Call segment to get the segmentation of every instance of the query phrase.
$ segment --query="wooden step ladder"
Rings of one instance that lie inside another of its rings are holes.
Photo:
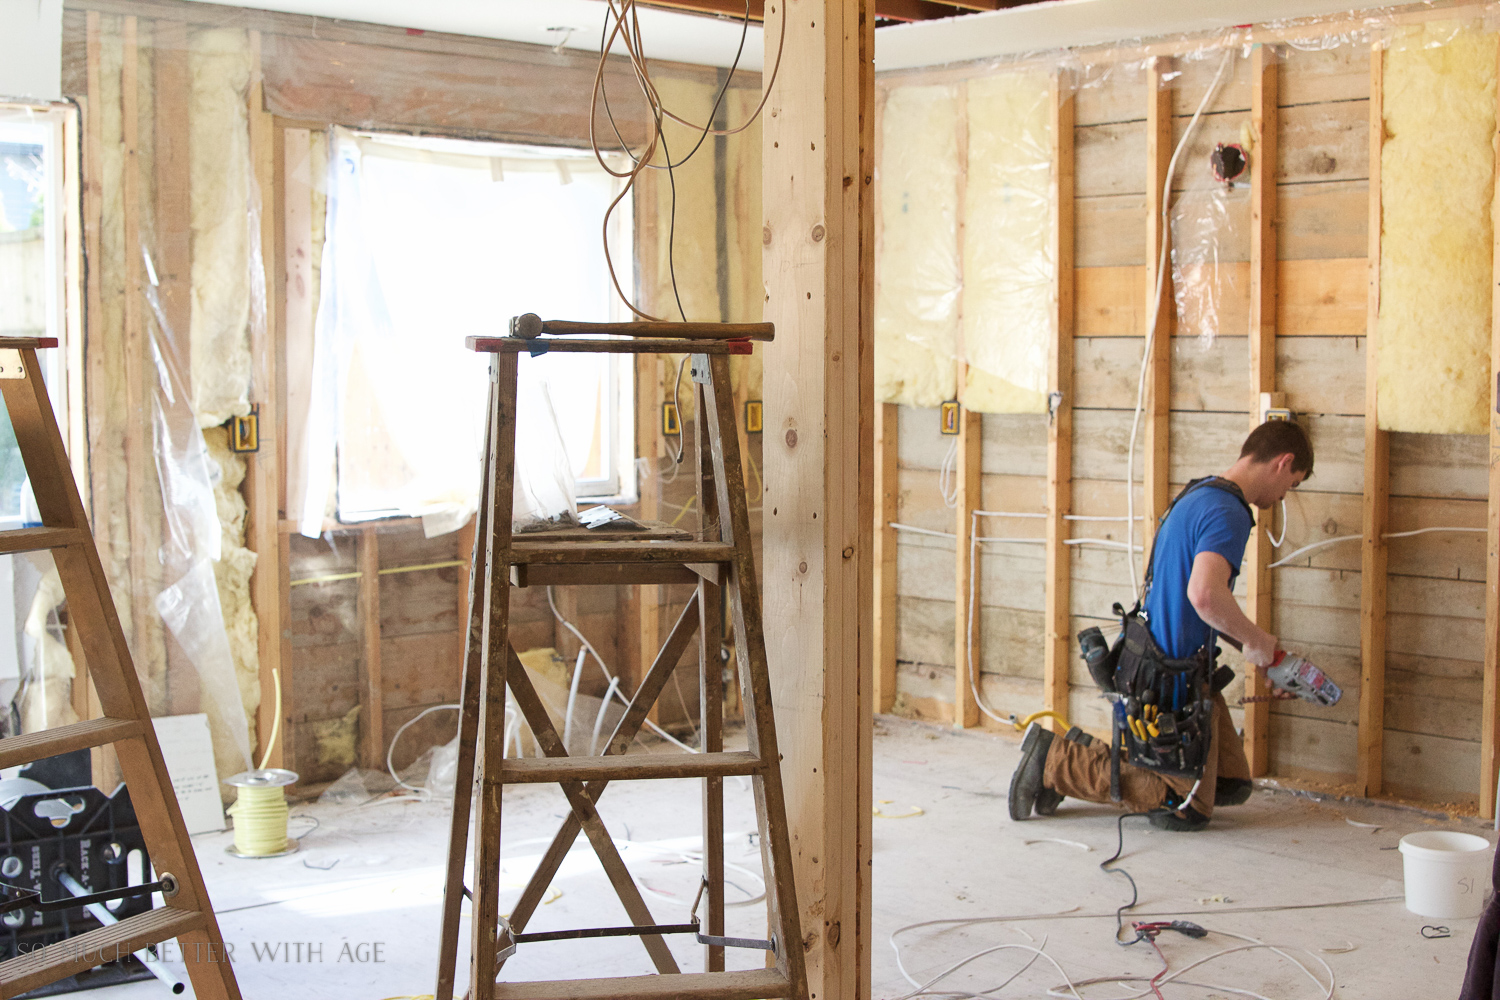
[[[0,532],[0,553],[51,550],[66,594],[68,609],[105,717],[0,740],[0,768],[16,766],[75,750],[113,745],[157,879],[169,883],[163,890],[164,905],[0,963],[0,998],[9,998],[169,939],[177,938],[198,1000],[237,1000],[240,995],[167,771],[55,418],[36,351],[57,346],[55,338],[0,338],[0,389],[44,526]],[[67,891],[53,883],[60,899]]]
[[[452,1000],[470,816],[477,791],[470,990],[472,1000],[719,998],[723,1000],[807,999],[806,977],[749,521],[729,377],[729,355],[750,353],[753,340],[772,340],[772,324],[546,323],[529,313],[512,321],[510,338],[468,338],[469,348],[492,355],[486,450],[471,580],[457,776],[443,908],[436,1000]],[[706,539],[684,540],[684,532],[649,530],[620,538],[581,528],[512,538],[518,354],[522,352],[690,353],[697,411],[696,492]],[[508,637],[511,586],[688,583],[697,587],[600,755],[569,756]],[[686,777],[703,779],[704,843],[702,886],[688,923],[657,924],[601,821],[595,805],[610,781]],[[763,942],[724,937],[724,777],[749,776],[754,788],[771,936]],[[499,910],[502,790],[506,784],[559,782],[572,810],[507,918]],[[638,935],[659,975],[535,982],[495,982],[505,960],[517,948],[547,939]],[[527,934],[525,928],[580,831],[587,836],[630,920],[629,926]],[[698,635],[702,752],[626,753],[696,631]],[[723,751],[720,598],[728,590],[745,710],[748,751]],[[546,757],[504,759],[506,688]],[[692,934],[706,947],[703,973],[681,973],[663,934]],[[762,947],[774,954],[774,966],[747,971],[725,971],[725,947]]]

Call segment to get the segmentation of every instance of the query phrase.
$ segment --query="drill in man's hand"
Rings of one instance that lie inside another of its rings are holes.
[[[1275,658],[1266,671],[1267,678],[1275,687],[1288,692],[1303,700],[1331,707],[1341,699],[1342,691],[1326,674],[1306,659],[1279,649]]]

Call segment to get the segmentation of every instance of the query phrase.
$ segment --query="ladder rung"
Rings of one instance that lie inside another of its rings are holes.
[[[775,968],[741,971],[642,976],[538,982],[500,982],[495,984],[494,997],[498,1000],[767,1000],[790,997],[792,993],[787,979]]]
[[[620,780],[714,777],[757,774],[761,769],[761,760],[750,752],[697,753],[653,753],[629,755],[583,756],[505,759],[502,766],[502,781],[509,784],[567,781]]]
[[[0,964],[0,997],[15,997],[32,989],[127,955],[144,947],[202,928],[205,923],[199,911],[161,907],[18,956]],[[223,955],[204,957],[222,962]]]
[[[85,538],[84,533],[77,529],[48,527],[30,527],[0,531],[0,554],[46,550],[77,544]]]
[[[685,542],[618,541],[614,542],[543,543],[539,542],[512,542],[510,562],[520,564],[637,563],[707,563],[732,561],[736,553],[735,547],[718,542]]]
[[[138,721],[98,718],[56,728],[34,732],[0,740],[0,768],[21,765],[72,751],[100,746],[141,735],[142,723]]]

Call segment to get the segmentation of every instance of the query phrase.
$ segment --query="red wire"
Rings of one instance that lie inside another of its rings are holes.
[[[1158,987],[1158,982],[1169,970],[1169,965],[1163,953],[1157,944],[1155,935],[1148,935],[1147,939],[1163,962],[1163,969],[1151,980],[1149,985],[1159,1000],[1166,1000]]]

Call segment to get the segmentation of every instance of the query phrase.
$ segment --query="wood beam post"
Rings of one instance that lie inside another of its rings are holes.
[[[1361,686],[1359,703],[1357,793],[1374,797],[1382,792],[1387,580],[1387,545],[1383,536],[1387,529],[1389,440],[1387,432],[1380,429],[1378,415],[1378,324],[1380,304],[1381,210],[1381,152],[1383,144],[1383,46],[1377,41],[1371,48],[1369,224],[1368,249],[1369,275],[1365,410],[1365,443],[1361,577]]]
[[[281,357],[285,342],[278,305],[284,299],[287,272],[274,264],[286,210],[278,211],[275,180],[278,161],[278,146],[272,115],[264,110],[260,31],[251,31],[252,67],[248,113],[250,149],[259,215],[263,302],[263,322],[251,324],[252,381],[250,398],[258,413],[259,450],[250,456],[247,478],[247,544],[258,555],[249,585],[258,623],[257,643],[261,699],[257,714],[257,757],[263,755],[276,722],[276,679],[282,665],[283,599],[282,540],[279,527],[283,515],[281,405],[284,392]],[[278,747],[268,762],[282,760]]]
[[[1045,579],[1044,709],[1069,714],[1069,666],[1071,662],[1071,564],[1066,516],[1072,512],[1072,399],[1074,388],[1074,105],[1073,80],[1066,70],[1053,76],[1051,97],[1053,134],[1052,201],[1053,205],[1052,248],[1056,310],[1053,341],[1049,355],[1049,425],[1048,429]],[[1055,720],[1047,719],[1054,730],[1060,729]]]
[[[1496,814],[1497,783],[1500,779],[1500,290],[1500,254],[1500,226],[1495,230],[1494,280],[1492,287],[1492,331],[1490,391],[1494,393],[1490,400],[1489,419],[1489,471],[1487,531],[1485,610],[1485,654],[1482,697],[1481,762],[1479,798],[1481,816],[1491,820]],[[1496,172],[1496,198],[1500,200],[1500,170]]]
[[[876,411],[874,454],[874,476],[876,487],[877,515],[874,527],[872,560],[874,579],[872,588],[875,595],[873,648],[875,657],[875,711],[882,713],[890,711],[895,699],[897,684],[896,638],[897,632],[897,531],[891,525],[898,518],[899,476],[898,442],[899,438],[899,407],[893,403],[880,403]]]
[[[1169,446],[1171,336],[1175,311],[1170,269],[1170,227],[1164,224],[1164,191],[1173,148],[1172,92],[1167,81],[1176,64],[1169,57],[1157,56],[1149,59],[1147,75],[1147,160],[1145,296],[1147,323],[1155,312],[1154,328],[1146,331],[1150,353],[1144,406],[1143,517],[1143,542],[1148,553],[1160,518],[1170,501]],[[1126,538],[1134,538],[1132,524]]]
[[[1279,60],[1274,49],[1256,43],[1251,54],[1251,125],[1253,144],[1251,179],[1251,242],[1249,344],[1249,423],[1251,431],[1261,422],[1263,410],[1262,395],[1276,392],[1277,246],[1277,197]],[[1266,511],[1257,520],[1248,547],[1246,615],[1262,629],[1272,630],[1271,523],[1274,511]],[[1266,697],[1270,691],[1264,672],[1247,668],[1245,682],[1244,743],[1252,777],[1267,775],[1269,764],[1268,724],[1269,702],[1251,699]]]
[[[154,370],[147,367],[147,334],[143,312],[143,259],[141,253],[141,179],[139,158],[139,83],[138,18],[129,14],[122,18],[121,121],[123,154],[123,350],[126,408],[124,432],[127,483],[125,502],[130,548],[127,558],[130,591],[131,649],[139,670],[148,673],[154,665],[150,653],[153,634],[159,632],[160,620],[155,611],[150,584],[151,563],[159,543],[159,526],[154,530],[146,507],[156,479],[148,377],[154,383]],[[163,677],[144,677],[147,700],[153,710],[162,710]]]
[[[979,713],[975,691],[981,681],[982,618],[980,560],[979,548],[973,542],[974,536],[983,534],[983,524],[973,517],[973,511],[982,509],[982,415],[963,408],[960,413],[955,478],[957,501],[955,512],[955,694],[953,724],[957,729],[978,725]],[[961,394],[966,380],[966,365],[960,362],[958,380]]]
[[[361,529],[357,549],[357,561],[359,572],[358,604],[363,646],[360,675],[361,733],[360,759],[363,767],[384,769],[383,696],[380,623],[380,566],[378,530],[371,526]]]
[[[763,120],[764,316],[777,325],[777,339],[766,347],[765,629],[780,741],[809,989],[820,1000],[856,1000],[870,996],[872,781],[872,638],[865,612],[872,603],[873,443],[873,207],[874,13],[872,0],[800,0],[787,26],[781,74]],[[769,0],[767,37],[775,37],[787,12],[786,0]]]

